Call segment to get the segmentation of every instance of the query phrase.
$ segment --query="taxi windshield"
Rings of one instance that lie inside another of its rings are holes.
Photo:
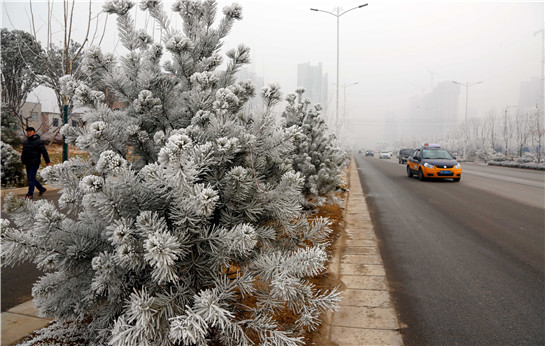
[[[447,159],[452,160],[453,158],[447,150],[441,149],[423,149],[423,159]]]

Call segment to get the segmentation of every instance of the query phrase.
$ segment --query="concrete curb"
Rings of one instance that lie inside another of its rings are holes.
[[[329,272],[337,274],[344,286],[343,297],[338,311],[328,314],[327,329],[329,343],[344,346],[355,345],[403,345],[400,328],[389,292],[389,288],[374,229],[363,192],[355,162],[352,158],[349,170],[349,190],[344,219],[345,227],[338,240],[337,250],[330,264]]]

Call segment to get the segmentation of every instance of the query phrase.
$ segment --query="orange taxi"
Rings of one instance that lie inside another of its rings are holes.
[[[426,143],[416,150],[407,158],[407,174],[409,178],[415,175],[421,180],[432,179],[453,179],[454,183],[461,180],[462,166],[456,161],[456,157],[452,156],[446,149],[442,149],[438,144],[430,144]]]

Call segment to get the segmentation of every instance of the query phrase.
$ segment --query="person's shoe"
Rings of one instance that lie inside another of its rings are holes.
[[[25,194],[25,199],[33,199],[33,195],[31,195],[27,194],[26,196]]]
[[[47,190],[48,189],[44,188],[45,189],[39,192],[39,196],[42,196]]]

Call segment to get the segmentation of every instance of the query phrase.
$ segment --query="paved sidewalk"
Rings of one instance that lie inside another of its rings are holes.
[[[390,297],[388,285],[374,230],[362,190],[355,162],[352,158],[349,170],[350,187],[345,212],[344,229],[338,239],[334,256],[329,268],[329,272],[339,277],[343,284],[343,297],[338,311],[328,314],[324,325],[329,345],[353,346],[372,345],[403,345],[396,314]],[[50,320],[38,317],[32,301],[29,301],[2,313],[2,346],[14,343],[32,332],[48,325]]]
[[[17,195],[23,195],[23,196],[27,193],[28,189],[28,187],[22,187],[22,188],[4,189],[1,190],[1,197],[5,197],[7,194],[12,193],[16,194]],[[48,188],[47,187],[46,184],[44,187]]]
[[[11,309],[1,314],[1,345],[5,346],[13,344],[35,331],[45,327],[51,322],[51,320],[42,318],[39,317],[32,300],[30,300]]]
[[[22,188],[2,189],[1,192],[1,198],[5,197],[8,193],[13,193],[18,196],[23,197],[27,194],[28,191],[28,187],[20,187]],[[46,195],[45,193],[44,196],[48,195],[51,193],[58,191],[59,189],[46,184],[42,185],[47,189]],[[38,198],[38,193],[40,192],[36,189],[35,188],[34,198]]]
[[[378,247],[377,240],[362,190],[355,162],[352,158],[349,170],[349,191],[345,214],[345,228],[338,240],[334,257],[330,265],[329,271],[339,276],[343,284],[343,296],[339,310],[328,315],[327,328],[329,343],[343,346],[356,345],[403,345],[400,328],[391,299],[382,261]]]
[[[46,327],[52,321],[48,319],[40,318],[37,311],[34,307],[33,301],[30,300],[1,313],[1,346],[5,346],[13,344],[19,341],[26,336],[39,329]],[[1,198],[5,197],[7,194],[12,193],[22,198],[28,192],[28,187],[22,187],[24,188],[8,189],[1,189]],[[58,190],[48,185],[43,186],[52,194]],[[34,196],[41,199],[45,197],[37,197],[37,191]]]

